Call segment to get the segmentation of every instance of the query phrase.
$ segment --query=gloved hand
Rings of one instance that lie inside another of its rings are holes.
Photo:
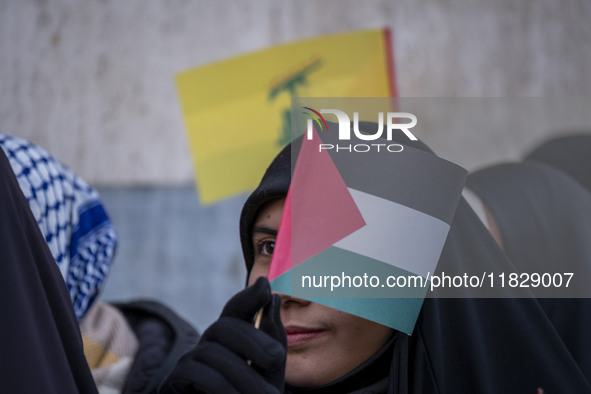
[[[194,349],[183,356],[160,388],[159,393],[283,393],[285,374],[286,346],[286,335],[279,316],[280,299],[278,295],[271,295],[268,279],[260,277],[255,284],[243,290],[230,299],[224,308],[219,319],[207,329]],[[253,317],[261,307],[265,307],[260,329],[256,329],[253,324]],[[250,366],[246,360],[252,361]]]

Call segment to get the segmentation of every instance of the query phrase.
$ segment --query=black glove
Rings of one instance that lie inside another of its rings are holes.
[[[268,280],[260,277],[255,284],[236,294],[226,305],[219,319],[207,329],[194,349],[183,356],[160,388],[159,393],[283,393],[285,374],[286,346],[286,335],[280,320],[279,310],[281,302],[279,296],[271,294]],[[260,329],[256,329],[253,324],[253,318],[257,311],[265,307]]]

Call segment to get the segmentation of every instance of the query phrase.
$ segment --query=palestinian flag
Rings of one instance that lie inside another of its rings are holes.
[[[310,141],[304,136],[298,153],[279,231],[269,276],[273,290],[322,304],[411,334],[426,294],[430,287],[430,276],[434,273],[458,203],[467,173],[464,169],[433,154],[407,146],[395,146],[388,151],[388,142],[379,151],[375,149],[360,153],[348,148],[330,131],[314,132]],[[339,144],[345,149],[320,149],[320,144],[335,146]]]

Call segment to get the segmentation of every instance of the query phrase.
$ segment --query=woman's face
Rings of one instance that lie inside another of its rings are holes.
[[[288,343],[286,371],[286,382],[300,387],[325,385],[341,377],[365,361],[385,344],[392,332],[390,328],[325,306],[281,294],[281,320],[286,330]],[[259,276],[267,276],[285,200],[279,199],[270,202],[263,206],[256,219],[253,229],[253,243],[255,251],[254,262],[249,279],[249,285],[253,284]]]

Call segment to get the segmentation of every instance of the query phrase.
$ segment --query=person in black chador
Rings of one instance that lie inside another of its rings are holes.
[[[411,336],[304,300],[271,293],[266,275],[291,177],[291,150],[288,146],[273,161],[258,187],[245,203],[240,220],[240,234],[248,276],[248,287],[236,295],[228,302],[219,319],[206,330],[197,346],[183,357],[161,387],[161,393],[451,393],[591,393],[591,387],[537,301],[533,299],[446,299],[426,298]],[[437,268],[450,272],[465,272],[476,267],[481,272],[515,272],[515,268],[463,198],[458,208]],[[259,330],[252,323],[255,314],[262,306],[266,310]],[[412,142],[415,147],[428,150],[422,143]]]
[[[2,267],[0,278],[0,309],[3,315],[0,330],[3,341],[1,354],[2,360],[0,368],[0,391],[4,393],[97,393],[94,382],[84,356],[82,342],[78,324],[66,285],[16,179],[4,152],[0,148],[0,260]]]
[[[467,186],[479,196],[488,211],[488,222],[498,229],[498,241],[502,248],[520,273],[543,275],[557,279],[553,274],[568,272],[573,274],[568,288],[539,285],[531,289],[581,371],[587,379],[591,380],[591,354],[588,350],[591,346],[591,302],[588,281],[591,276],[591,247],[588,240],[591,229],[591,200],[586,189],[563,172],[538,162],[528,161],[520,163],[504,163],[480,170],[470,175]],[[534,286],[533,282],[526,284]]]

